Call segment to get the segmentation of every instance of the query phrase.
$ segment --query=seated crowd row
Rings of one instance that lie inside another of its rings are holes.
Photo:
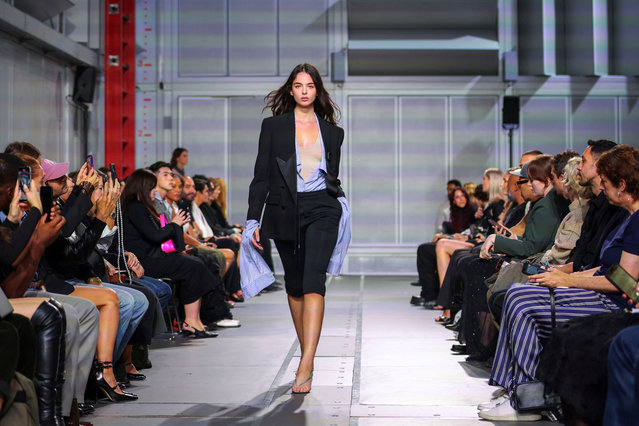
[[[3,404],[15,401],[12,383],[17,380],[24,387],[35,386],[38,416],[34,422],[45,425],[61,425],[67,419],[93,411],[92,400],[102,397],[113,402],[135,400],[138,396],[125,390],[131,381],[145,379],[138,369],[151,367],[148,350],[153,334],[167,330],[166,308],[172,299],[179,306],[181,321],[168,325],[190,338],[216,338],[215,327],[240,327],[230,311],[234,304],[243,301],[237,260],[242,227],[228,223],[225,212],[225,185],[223,180],[199,175],[191,177],[183,175],[184,161],[174,164],[184,149],[174,154],[173,165],[160,161],[145,169],[135,170],[124,182],[111,175],[111,169],[96,169],[87,161],[78,172],[68,173],[68,163],[59,163],[43,158],[37,147],[27,142],[13,142],[0,155],[0,384],[0,411],[4,416]],[[24,173],[30,174],[30,185],[20,185]]]
[[[495,421],[532,421],[541,419],[540,413],[517,410],[523,403],[516,397],[529,382],[543,382],[546,394],[558,395],[562,404],[549,405],[568,424],[637,424],[633,408],[638,404],[639,374],[634,368],[639,361],[639,325],[639,316],[627,312],[637,300],[631,300],[613,284],[617,279],[610,276],[614,270],[624,272],[633,285],[629,295],[634,296],[639,270],[639,150],[633,146],[616,144],[607,140],[590,140],[582,155],[570,150],[551,157],[535,150],[527,152],[521,157],[521,165],[504,173],[497,169],[487,169],[473,197],[456,181],[449,182],[449,219],[431,242],[420,245],[417,252],[417,265],[421,295],[412,297],[411,304],[444,311],[436,320],[455,332],[460,343],[451,348],[452,353],[468,355],[467,362],[491,368],[490,384],[499,387],[491,401],[478,405],[479,417]]]

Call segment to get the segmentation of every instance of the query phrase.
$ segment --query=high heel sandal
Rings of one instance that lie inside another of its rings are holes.
[[[122,393],[116,392],[118,385],[112,387],[109,385],[104,376],[104,369],[114,368],[111,361],[107,361],[103,362],[95,362],[95,377],[96,381],[95,384],[98,390],[102,392],[110,401],[115,402],[138,400],[138,396],[129,392],[124,392]]]
[[[197,339],[204,338],[213,338],[218,336],[217,333],[204,330],[199,330],[185,322],[183,322],[182,330],[182,334],[188,337],[192,336]],[[188,330],[184,327],[192,328],[195,331]]]
[[[294,380],[294,384],[292,388],[292,394],[306,394],[310,393],[311,388],[310,387],[308,391],[295,391],[296,386],[298,389],[313,378],[313,372],[311,372],[311,375],[305,380],[301,383],[297,384],[296,379]]]

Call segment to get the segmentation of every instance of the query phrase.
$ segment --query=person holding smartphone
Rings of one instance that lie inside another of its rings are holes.
[[[519,420],[532,415],[519,413],[513,408],[509,397],[519,383],[534,380],[544,337],[550,334],[552,324],[548,320],[550,313],[550,296],[548,290],[540,287],[554,288],[554,303],[557,322],[563,322],[573,318],[624,309],[627,303],[615,286],[606,279],[605,274],[612,265],[618,263],[625,268],[632,269],[639,260],[639,182],[639,149],[628,145],[619,145],[603,154],[597,162],[597,169],[602,181],[601,186],[611,204],[617,205],[628,211],[629,217],[616,228],[607,238],[600,253],[601,267],[569,274],[553,269],[545,273],[529,276],[530,281],[540,286],[514,284],[507,292],[503,310],[496,355],[489,384],[503,386],[506,392],[501,399],[480,405],[480,417],[489,420]],[[572,368],[565,368],[560,371],[572,371]],[[520,342],[529,342],[525,346]]]

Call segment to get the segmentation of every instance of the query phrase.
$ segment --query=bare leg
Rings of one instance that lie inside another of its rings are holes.
[[[100,313],[98,339],[97,344],[96,357],[98,362],[113,362],[113,353],[119,321],[119,301],[116,293],[112,290],[105,287],[90,287],[76,286],[74,291],[69,295],[82,298],[89,300],[95,304]],[[112,387],[118,385],[112,368],[105,368],[103,372],[104,377],[107,383]],[[118,386],[114,391],[122,393]]]
[[[303,356],[304,350],[304,338],[303,323],[304,301],[304,297],[294,297],[288,294],[288,301],[289,307],[298,339],[300,345],[300,349]]]
[[[139,374],[139,372],[135,366],[132,361],[132,345],[126,345],[126,346],[123,353],[123,361],[124,359],[126,373],[133,374]]]
[[[190,328],[195,328],[199,330],[204,330],[204,325],[201,321],[200,317],[200,313],[201,299],[199,299],[194,302],[184,305],[185,315],[184,323],[189,324]]]
[[[294,390],[298,392],[306,392],[310,391],[311,385],[311,380],[306,381],[312,376],[314,365],[314,359],[320,337],[323,320],[325,301],[322,295],[315,293],[308,293],[304,295],[303,304],[303,338],[302,355],[296,375],[296,382],[302,386],[294,386]]]
[[[41,303],[49,300],[49,298],[39,297],[31,297],[27,298],[15,298],[9,299],[9,302],[12,306],[14,310],[14,313],[22,315],[30,319],[41,304]]]

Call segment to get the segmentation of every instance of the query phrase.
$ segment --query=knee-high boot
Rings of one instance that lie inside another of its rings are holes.
[[[66,348],[65,338],[66,334],[66,314],[62,305],[54,299],[50,299],[49,302],[57,308],[62,318],[62,328],[61,332],[59,350],[58,367],[56,385],[56,399],[55,404],[56,416],[59,418],[63,418],[62,405],[62,391],[65,380],[66,370],[65,371]]]
[[[62,317],[58,309],[46,300],[39,305],[31,319],[36,335],[37,362],[34,382],[38,398],[40,425],[50,425],[59,426],[64,424],[63,419],[56,416],[56,385],[58,373],[61,335],[63,338],[62,327]]]

